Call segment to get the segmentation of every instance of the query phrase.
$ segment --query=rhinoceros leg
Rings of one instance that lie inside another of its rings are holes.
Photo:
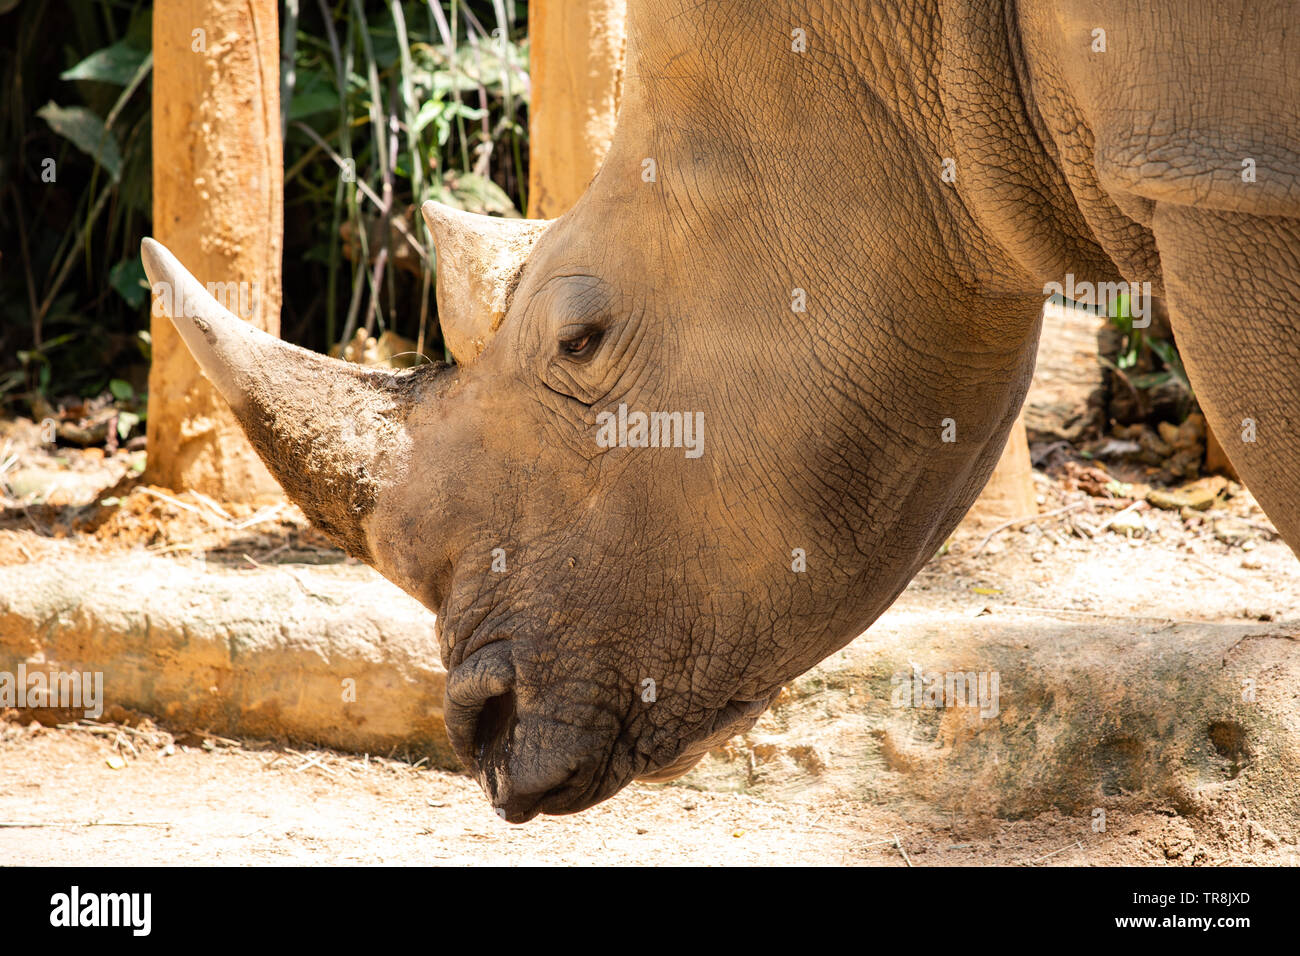
[[[1300,220],[1157,204],[1153,225],[1178,344],[1194,388],[1210,424],[1236,469],[1292,549],[1300,553]]]

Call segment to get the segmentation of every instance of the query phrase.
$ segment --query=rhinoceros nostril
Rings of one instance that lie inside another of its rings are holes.
[[[511,732],[516,719],[516,698],[513,690],[486,699],[478,715],[474,732],[474,753],[477,765],[487,781],[490,795],[494,795],[500,786],[495,777],[509,759]]]
[[[447,680],[444,717],[447,731],[456,754],[479,779],[486,790],[497,785],[503,771],[497,751],[500,739],[509,731],[515,708],[514,685],[515,681],[510,644],[498,640],[479,649],[451,670]]]

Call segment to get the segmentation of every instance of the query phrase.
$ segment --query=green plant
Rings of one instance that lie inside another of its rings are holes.
[[[293,63],[285,82],[286,233],[310,237],[295,274],[286,265],[285,326],[317,348],[342,348],[359,329],[367,336],[386,330],[404,334],[423,352],[434,328],[431,311],[435,260],[419,223],[418,206],[429,197],[479,211],[515,216],[526,204],[527,26],[513,3],[362,2],[358,0],[316,0],[295,9],[286,18],[285,48]],[[297,27],[293,41],[288,40],[289,20]]]
[[[18,363],[0,365],[0,399],[57,393],[98,394],[108,382],[110,364],[136,359],[132,341],[143,316],[147,290],[141,286],[137,243],[149,220],[150,134],[148,99],[150,8],[145,1],[42,3],[22,0],[4,4],[0,72],[8,103],[0,113],[0,231],[0,256],[13,267],[0,273],[0,352]]]
[[[1121,334],[1120,348],[1113,362],[1101,355],[1100,362],[1109,368],[1135,393],[1145,393],[1174,381],[1178,383],[1182,398],[1178,404],[1178,416],[1181,421],[1194,408],[1194,392],[1173,339],[1151,334],[1147,327],[1135,327],[1130,295],[1119,294],[1109,309],[1108,320]],[[1148,309],[1154,304],[1148,300]]]
[[[283,336],[322,351],[346,341],[356,330],[397,332],[436,352],[439,348],[433,312],[434,261],[415,210],[427,197],[508,216],[526,207],[527,8],[508,0],[283,0],[282,16],[285,213]],[[0,0],[0,235],[0,402],[30,414],[33,400],[102,395],[115,377],[141,390],[148,359],[149,300],[137,249],[151,226],[151,3],[146,0]]]

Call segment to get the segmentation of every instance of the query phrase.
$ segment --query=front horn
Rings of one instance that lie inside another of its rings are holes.
[[[307,516],[353,557],[374,563],[362,523],[373,509],[386,472],[386,462],[400,449],[403,423],[413,403],[418,369],[402,372],[368,369],[288,344],[243,321],[225,309],[165,247],[151,238],[144,238],[141,247],[142,260],[155,296],[155,306],[170,318],[198,364],[227,401],[258,454],[289,496]]]

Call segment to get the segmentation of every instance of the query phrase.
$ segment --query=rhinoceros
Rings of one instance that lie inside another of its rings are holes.
[[[1122,0],[631,1],[625,89],[611,150],[575,208],[552,222],[479,217],[431,203],[423,208],[438,251],[438,314],[454,363],[397,371],[366,369],[288,345],[230,316],[161,244],[145,239],[142,256],[151,282],[173,289],[171,319],[285,491],[322,530],[437,614],[449,739],[502,817],[513,822],[589,808],[634,780],[667,781],[755,721],[788,682],[864,632],[942,544],[987,481],[1028,389],[1047,289],[1071,282],[1148,290],[1165,298],[1195,392],[1235,466],[1292,548],[1300,536],[1300,7],[1262,0],[1139,5]]]

